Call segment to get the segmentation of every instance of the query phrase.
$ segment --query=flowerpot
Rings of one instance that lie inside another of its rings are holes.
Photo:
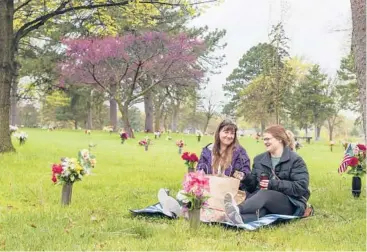
[[[357,176],[353,176],[352,181],[352,193],[354,197],[358,198],[360,196],[362,183],[361,182],[361,178]]]
[[[144,147],[146,152],[147,150],[148,152],[148,145],[146,145]]]
[[[71,202],[72,192],[73,184],[71,183],[72,184],[68,183],[64,183],[66,184],[63,184],[62,191],[62,196],[61,201],[62,205],[69,205]]]
[[[200,223],[200,209],[193,209],[188,211],[188,217],[189,225],[191,229],[197,229],[199,227]]]
[[[193,168],[188,168],[188,173],[193,172],[195,172],[195,169]]]
[[[178,154],[181,154],[182,152],[182,147],[179,147],[178,152]]]

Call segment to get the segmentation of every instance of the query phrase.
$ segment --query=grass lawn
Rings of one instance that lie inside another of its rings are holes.
[[[23,147],[14,142],[18,152],[0,156],[0,250],[361,250],[366,251],[366,182],[363,178],[363,192],[359,199],[353,199],[351,192],[351,175],[338,176],[337,169],[343,156],[342,145],[335,146],[332,153],[326,143],[307,144],[298,152],[306,161],[310,175],[311,202],[315,208],[315,216],[281,225],[263,228],[257,231],[248,231],[224,228],[220,226],[202,225],[197,232],[190,232],[186,220],[169,220],[161,218],[133,217],[128,210],[140,208],[157,202],[157,193],[159,188],[170,188],[174,196],[179,191],[186,168],[177,151],[175,141],[182,136],[187,145],[184,150],[199,153],[202,147],[213,140],[211,136],[204,136],[199,144],[194,136],[172,134],[173,139],[168,141],[165,134],[158,140],[154,140],[147,153],[136,143],[146,135],[138,134],[136,139],[130,139],[121,145],[118,135],[95,131],[89,136],[80,131],[57,131],[49,132],[36,129],[24,129],[30,135],[27,143]],[[51,181],[51,164],[58,161],[62,156],[76,157],[78,150],[88,147],[90,141],[98,145],[92,151],[97,157],[97,165],[92,174],[74,185],[71,206],[65,207],[60,206],[61,186],[55,186]],[[251,159],[264,150],[263,144],[251,138],[241,138],[240,141],[247,151]]]

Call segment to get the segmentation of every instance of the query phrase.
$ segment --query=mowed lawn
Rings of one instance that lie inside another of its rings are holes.
[[[29,139],[25,145],[20,147],[14,138],[17,153],[0,155],[0,250],[361,250],[366,251],[366,210],[365,177],[363,181],[363,192],[359,199],[353,199],[351,192],[351,176],[338,174],[337,169],[343,156],[343,149],[338,144],[331,153],[325,142],[307,144],[298,152],[306,161],[310,175],[311,202],[315,208],[315,216],[305,219],[252,231],[229,229],[219,226],[202,225],[197,232],[191,232],[185,219],[171,220],[162,218],[134,217],[129,213],[129,209],[138,209],[157,202],[157,193],[159,188],[169,188],[174,196],[180,188],[186,169],[174,142],[182,137],[186,144],[184,150],[200,154],[201,148],[212,141],[212,136],[204,136],[199,144],[194,135],[172,134],[173,139],[168,141],[165,134],[158,140],[154,140],[147,152],[137,143],[146,135],[141,133],[121,145],[118,135],[94,130],[91,135],[85,135],[83,131],[68,131],[58,130],[51,132],[34,129],[24,129],[29,135]],[[97,157],[97,165],[92,174],[74,185],[71,206],[65,207],[60,206],[61,187],[51,182],[51,164],[59,161],[60,157],[76,157],[78,150],[88,147],[89,142],[97,145],[91,150]],[[239,140],[246,149],[251,159],[264,150],[262,142],[258,143],[252,138],[244,137]]]

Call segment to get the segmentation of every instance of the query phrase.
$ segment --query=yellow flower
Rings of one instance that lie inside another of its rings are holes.
[[[90,162],[92,166],[95,166],[96,162],[97,162],[96,159],[90,159]]]
[[[79,172],[83,170],[83,167],[79,164],[77,164],[75,169],[77,169],[75,170],[79,173],[81,173]]]

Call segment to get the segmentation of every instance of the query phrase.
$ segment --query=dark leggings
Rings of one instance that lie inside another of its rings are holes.
[[[295,212],[296,208],[290,201],[288,197],[284,194],[280,192],[272,190],[260,190],[253,194],[247,195],[247,199],[239,205],[238,205],[243,222],[246,223],[257,220],[257,219],[266,215],[267,214],[276,214],[291,215]]]

